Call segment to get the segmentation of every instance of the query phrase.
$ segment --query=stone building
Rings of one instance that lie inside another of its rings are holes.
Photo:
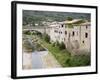
[[[90,31],[91,27],[90,22],[86,21],[84,22],[80,19],[75,19],[71,21],[56,22],[51,23],[47,29],[46,28],[46,33],[50,36],[51,42],[54,42],[59,41],[59,43],[64,42],[64,43],[66,47],[67,48],[69,48],[73,50],[79,49],[77,50],[85,50],[90,52],[91,44],[91,33],[90,35],[91,31],[91,29]]]

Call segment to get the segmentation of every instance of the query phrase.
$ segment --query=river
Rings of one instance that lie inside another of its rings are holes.
[[[43,64],[42,57],[41,59],[42,54],[40,54],[36,51],[35,51],[33,52],[32,53],[32,68],[34,69],[43,68]]]

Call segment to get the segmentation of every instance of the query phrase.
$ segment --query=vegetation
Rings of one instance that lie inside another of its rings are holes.
[[[80,25],[81,23],[85,23],[85,20],[83,19],[74,23],[70,23],[65,25],[66,26],[64,27],[73,28],[73,25]]]
[[[72,21],[74,19],[71,17],[67,17],[67,20]]]
[[[77,66],[83,66],[90,65],[90,55],[86,55],[83,54],[79,55],[75,55],[70,58],[66,60],[66,64],[68,64],[68,66],[74,66],[72,65]]]
[[[45,35],[43,37],[46,42],[50,43],[50,36],[48,34],[44,33],[43,35]]]
[[[46,21],[47,22],[60,21],[65,21],[67,18],[67,20],[78,19],[83,19],[90,20],[90,14],[86,13],[77,13],[63,12],[58,12],[44,11],[35,11],[27,10],[23,10],[23,25],[32,24],[34,27],[36,23],[37,24],[42,26],[45,25],[41,22]]]
[[[37,51],[44,51],[47,50],[40,45],[40,43],[39,45],[37,42],[35,46]]]
[[[23,48],[25,48],[25,51],[28,52],[33,52],[34,50],[41,51],[47,50],[45,48],[41,46],[38,42],[38,39],[34,38],[32,42],[32,43],[28,40],[27,36],[29,36],[29,37],[34,35],[38,35],[36,36],[41,37],[43,35],[39,32],[35,31],[32,32],[28,31],[24,31],[23,34]],[[32,46],[32,44],[33,44],[33,45]]]
[[[70,67],[81,66],[85,66],[90,65],[91,59],[90,60],[90,55],[86,55],[82,54],[78,55],[74,55],[72,56],[70,52],[66,49],[64,43],[63,42],[59,43],[58,41],[51,44],[50,45],[50,40],[48,36],[48,35],[45,34],[45,37],[42,38],[37,35],[39,34],[32,34],[37,38],[35,39],[39,39],[34,43],[32,43],[36,46],[34,47],[32,47],[30,43],[27,41],[25,41],[24,46],[26,49],[26,50],[30,52],[31,51],[37,50],[38,51],[42,51],[47,50],[44,48],[47,48],[54,56],[60,64],[64,67]],[[49,39],[46,39],[47,38]]]
[[[52,42],[52,47],[55,47],[56,46],[55,42]]]
[[[69,28],[73,28],[73,25],[72,24],[68,24],[67,27]]]
[[[24,31],[23,34],[30,35],[31,35],[31,32],[29,31]]]
[[[77,22],[73,23],[74,25],[78,25],[85,22],[85,20],[83,19]]]
[[[25,42],[24,40],[23,47],[24,47],[26,52],[30,52],[34,51],[34,47],[32,47],[30,43],[26,40]]]
[[[28,35],[36,35],[40,37],[42,37],[42,33],[41,33],[37,31],[29,32],[31,31],[23,31],[23,34]]]
[[[61,50],[65,49],[66,48],[64,43],[63,42],[59,43],[58,41],[54,42],[52,44],[53,47],[57,47]]]
[[[59,46],[60,51],[61,50],[66,49],[65,45],[62,41]]]
[[[55,44],[55,42],[51,44],[47,42],[43,39],[40,38],[39,42],[51,52],[60,64],[64,67],[70,67],[81,66],[85,66],[90,65],[90,59],[91,61],[90,56],[91,55],[83,55],[85,54],[75,55],[71,56],[71,54],[66,48],[65,50],[65,46],[63,44],[65,43],[60,43],[62,44],[58,43],[58,40]],[[61,46],[61,49],[59,49],[59,46]]]
[[[55,43],[55,46],[60,46],[60,44],[57,40]]]
[[[56,42],[52,42],[54,43],[50,44],[50,36],[44,33],[43,35],[40,33],[36,31],[32,31],[34,32],[32,34],[30,31],[27,31],[23,32],[24,34],[29,35],[33,35],[38,38],[39,38],[39,43],[37,42],[32,44],[35,44],[35,46],[33,46],[28,42],[30,41],[25,41],[23,44],[24,48],[28,51],[35,51],[33,50],[41,51],[46,49],[43,47],[46,47],[54,56],[60,64],[64,67],[68,67],[81,66],[85,66],[90,65],[90,55],[86,55],[80,54],[82,55],[77,55],[71,56],[71,53],[65,48],[65,44],[63,42],[59,43],[58,41]],[[82,19],[82,20],[76,23],[74,23],[74,26],[75,25],[79,24],[78,25],[84,22],[84,19],[89,20],[90,20],[90,14],[84,13],[77,13],[61,12],[53,12],[47,11],[49,12],[45,11],[32,11],[23,10],[23,25],[26,25],[31,24],[32,26],[36,26],[37,23],[40,26],[44,26],[43,22],[46,21],[46,22],[61,21],[65,21],[66,19],[70,21],[74,19]],[[68,24],[68,27],[73,28],[73,24],[72,24]]]
[[[38,35],[36,36],[42,37],[42,33],[41,33],[37,31],[33,31],[32,35]]]

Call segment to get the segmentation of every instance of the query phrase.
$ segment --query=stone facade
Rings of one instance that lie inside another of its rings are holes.
[[[72,21],[60,22],[56,22],[49,25],[49,28],[46,29],[46,33],[50,36],[51,42],[54,42],[59,41],[59,43],[64,42],[66,47],[67,48],[74,49],[85,50],[90,52],[91,44],[91,29],[90,31],[91,27],[90,22],[87,22],[87,21],[83,23],[79,24],[75,25],[77,24],[72,24],[78,21],[80,20],[74,20]],[[70,28],[69,24],[70,22],[71,26]]]

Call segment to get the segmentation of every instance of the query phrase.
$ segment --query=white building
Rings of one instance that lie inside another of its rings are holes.
[[[84,49],[90,51],[91,49],[91,26],[89,22],[85,22],[87,23],[84,23],[80,26],[81,30],[80,42],[80,46],[82,46],[79,48]]]
[[[91,33],[90,29],[91,27],[90,22],[87,22],[87,21],[79,23],[81,20],[82,19],[75,19],[71,21],[58,22],[54,22],[50,24],[49,29],[48,27],[46,33],[50,36],[51,42],[57,42],[55,41],[64,42],[66,46],[66,48],[75,49],[83,50],[90,51],[91,45],[91,37],[90,33]]]
[[[47,35],[50,35],[51,42],[57,42],[55,41],[64,42],[65,38],[65,25],[61,24],[63,23],[55,22],[57,23],[52,23],[49,28],[50,29],[50,33]]]

